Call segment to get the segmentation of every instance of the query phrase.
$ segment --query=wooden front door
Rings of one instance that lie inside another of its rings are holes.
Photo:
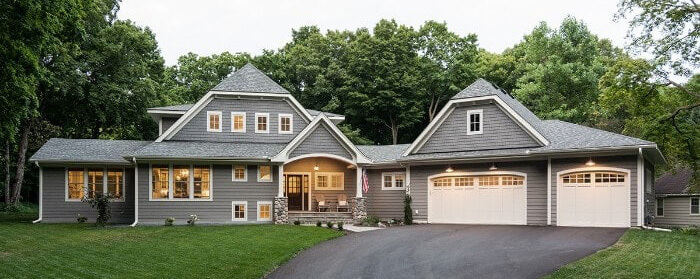
[[[286,193],[288,200],[288,210],[304,210],[308,207],[305,204],[308,198],[308,176],[300,175],[286,175]]]

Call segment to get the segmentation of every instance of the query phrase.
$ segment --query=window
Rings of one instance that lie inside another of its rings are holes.
[[[194,188],[194,198],[205,199],[210,199],[210,166],[193,166],[194,178],[193,176]]]
[[[451,187],[452,185],[452,178],[441,178],[437,179],[434,179],[433,182],[433,187],[436,188]]]
[[[222,119],[221,115],[222,115],[221,111],[208,111],[207,114],[207,131],[210,132],[220,132],[222,131],[221,126],[222,128]]]
[[[291,134],[293,125],[292,119],[292,115],[290,114],[279,114],[279,133],[282,134]]]
[[[112,170],[107,170],[107,193],[112,197],[117,200],[124,200],[124,174],[122,170]]]
[[[656,216],[664,217],[664,199],[662,198],[657,198],[656,201]]]
[[[690,214],[692,215],[696,215],[700,214],[700,198],[696,197],[691,197],[690,200]]]
[[[570,174],[562,176],[564,186],[567,186],[569,183],[568,187],[569,186],[577,186],[573,184],[586,184],[591,183],[591,173],[572,173],[574,174]]]
[[[455,186],[460,187],[465,187],[474,186],[474,177],[456,177],[455,180]]]
[[[469,110],[467,113],[467,124],[468,128],[467,135],[483,134],[483,110]]]
[[[325,173],[316,173],[316,185],[315,190],[344,190],[344,173],[340,172],[329,172]]]
[[[232,181],[247,181],[247,166],[245,165],[234,165],[232,171]]]
[[[89,169],[88,172],[88,179],[87,183],[88,191],[88,198],[95,198],[97,193],[103,193],[104,191],[103,187],[104,181],[104,171],[101,169]]]
[[[524,185],[524,177],[520,176],[502,176],[502,185],[507,186],[515,186]]]
[[[161,166],[163,165],[158,166],[154,165],[152,168],[152,188],[151,195],[152,199],[167,199],[169,196],[169,170],[168,166]]]
[[[173,198],[183,198],[187,199],[190,197],[189,188],[189,179],[190,175],[189,170],[189,166],[183,165],[179,165],[181,166],[175,165],[177,166],[173,166]]]
[[[595,173],[595,182],[598,183],[613,183],[624,182],[625,175],[624,174],[614,173]]]
[[[257,202],[257,220],[260,221],[271,221],[272,219],[272,203],[268,201],[261,201]]]
[[[406,188],[404,188],[405,182],[405,174],[402,172],[398,172],[394,173],[383,173],[382,175],[383,179],[382,186],[382,190],[401,190]]]
[[[233,201],[232,204],[232,221],[247,221],[247,212],[246,214],[247,206],[247,202],[245,201]]]
[[[84,196],[85,192],[85,188],[84,184],[85,180],[83,169],[69,169],[67,176],[67,195],[66,200],[75,200],[80,201]]]
[[[499,186],[499,176],[479,176],[478,178],[478,182],[479,186]]]
[[[508,188],[512,186],[525,186],[525,176],[515,175],[484,175],[478,176],[477,174],[473,174],[469,175],[437,178],[433,179],[433,189],[449,188],[453,186],[457,189],[467,189],[459,187],[473,187],[477,186],[487,188],[501,187]]]
[[[255,132],[258,133],[269,133],[269,114],[267,113],[256,113],[255,116],[255,120],[256,128]]]
[[[259,166],[258,167],[258,181],[261,182],[267,182],[272,181],[272,179],[271,166],[267,165],[261,165]]]
[[[244,112],[232,112],[231,115],[232,122],[231,131],[234,132],[238,132],[245,133],[246,131],[246,113]]]

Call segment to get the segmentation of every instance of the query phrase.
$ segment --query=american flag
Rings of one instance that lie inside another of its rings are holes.
[[[362,176],[362,185],[363,193],[367,193],[369,190],[369,184],[366,169],[363,169]]]

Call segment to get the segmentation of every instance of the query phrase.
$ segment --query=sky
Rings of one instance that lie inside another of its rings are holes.
[[[316,25],[322,30],[354,30],[364,27],[371,29],[381,18],[394,19],[399,23],[417,28],[428,19],[446,23],[450,30],[461,35],[477,34],[479,46],[491,52],[500,52],[517,43],[541,21],[545,21],[551,27],[557,27],[568,14],[585,22],[593,33],[602,38],[608,38],[617,46],[624,46],[627,22],[614,22],[613,17],[617,9],[618,0],[553,0],[447,1],[349,0],[345,1],[297,0],[276,1],[262,0],[251,1],[195,0],[123,0],[117,18],[132,20],[140,26],[147,26],[154,32],[167,65],[175,64],[179,56],[192,52],[201,55],[217,54],[226,51],[259,54],[265,49],[278,49],[291,40],[291,31],[305,25]]]

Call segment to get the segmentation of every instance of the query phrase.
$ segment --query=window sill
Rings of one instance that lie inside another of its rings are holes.
[[[246,179],[232,179],[232,182],[248,182],[248,180]]]
[[[178,198],[174,198],[172,199],[149,199],[149,201],[156,202],[210,202],[214,200],[212,199],[198,199]]]
[[[404,190],[405,192],[405,187],[394,187],[388,188],[382,187],[382,190],[393,191]]]

